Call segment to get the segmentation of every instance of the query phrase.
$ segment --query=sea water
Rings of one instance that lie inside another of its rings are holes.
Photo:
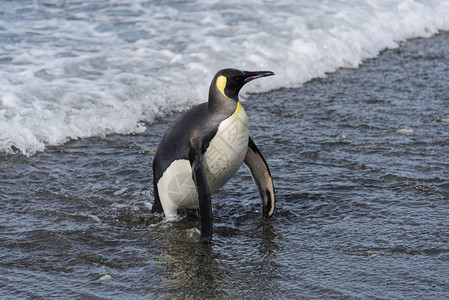
[[[447,2],[417,1],[215,1],[0,1],[0,299],[441,299],[449,299],[449,233],[447,218],[449,207],[449,113],[448,109],[449,33],[431,34],[447,29]],[[276,71],[276,75],[247,84],[242,105],[248,114],[250,134],[269,164],[276,191],[276,210],[272,218],[263,218],[261,203],[250,173],[243,166],[220,191],[212,196],[214,232],[212,244],[199,244],[199,219],[196,211],[182,211],[177,222],[167,222],[162,215],[150,213],[153,202],[151,161],[164,132],[185,109],[206,99],[208,86],[216,70],[223,67]],[[430,38],[401,41],[418,36]]]
[[[142,133],[154,119],[205,101],[210,80],[218,69],[229,67],[247,70],[270,70],[276,73],[275,77],[257,82],[246,88],[243,92],[262,92],[280,88],[297,87],[313,78],[321,77],[340,68],[357,68],[365,59],[375,57],[384,49],[398,47],[398,42],[415,37],[428,37],[442,30],[449,30],[449,2],[436,0],[320,1],[301,0],[263,1],[168,1],[122,0],[98,1],[57,0],[9,1],[2,0],[0,4],[0,151],[30,156],[50,145],[59,145],[71,140],[115,133],[123,134]]]

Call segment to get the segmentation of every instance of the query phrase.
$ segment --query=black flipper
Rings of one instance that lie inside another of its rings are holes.
[[[263,215],[267,217],[271,217],[274,212],[275,206],[275,194],[274,187],[270,171],[268,166],[264,158],[251,138],[249,136],[248,150],[244,162],[249,169],[251,173],[253,179],[257,186],[262,203],[263,207]]]
[[[199,205],[200,223],[200,229],[201,233],[200,238],[200,242],[205,243],[210,243],[212,239],[213,227],[213,220],[210,193],[208,185],[206,176],[203,168],[202,159],[203,157],[202,148],[197,142],[193,141],[190,148],[189,153],[189,157],[190,163],[192,167],[192,178],[195,184],[197,190],[198,196]]]
[[[158,193],[156,184],[154,184],[154,197],[155,197],[153,205],[151,211],[151,213],[162,213],[163,211],[163,210]]]
[[[154,197],[155,197],[153,205],[151,211],[153,213],[162,213],[163,211],[163,210],[159,196],[157,185],[156,173],[155,171],[154,164],[157,162],[153,161],[153,179]]]

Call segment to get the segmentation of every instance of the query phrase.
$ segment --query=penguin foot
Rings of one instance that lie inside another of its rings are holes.
[[[211,243],[212,239],[212,236],[201,236],[200,238],[200,242],[203,243],[208,244],[206,243]]]

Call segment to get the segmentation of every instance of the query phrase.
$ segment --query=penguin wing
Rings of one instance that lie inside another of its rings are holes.
[[[249,168],[253,179],[257,186],[259,193],[263,206],[263,214],[267,217],[271,217],[274,212],[275,206],[275,194],[274,187],[270,171],[268,166],[264,158],[251,138],[249,136],[248,150],[246,156],[244,160],[245,165]]]
[[[208,243],[212,240],[213,224],[212,209],[211,202],[210,193],[207,180],[203,166],[202,159],[203,161],[203,154],[202,150],[203,146],[201,141],[194,137],[190,140],[190,146],[188,155],[189,159],[192,169],[192,178],[195,184],[197,190],[199,206],[200,222],[200,242],[204,243]]]

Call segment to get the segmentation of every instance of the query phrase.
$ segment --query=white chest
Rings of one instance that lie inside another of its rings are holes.
[[[248,119],[246,113],[239,102],[237,108],[233,115],[221,123],[216,134],[210,143],[204,157],[203,165],[205,169],[209,187],[211,193],[215,192],[225,184],[240,167],[243,162],[247,152],[249,132],[248,127]]]

